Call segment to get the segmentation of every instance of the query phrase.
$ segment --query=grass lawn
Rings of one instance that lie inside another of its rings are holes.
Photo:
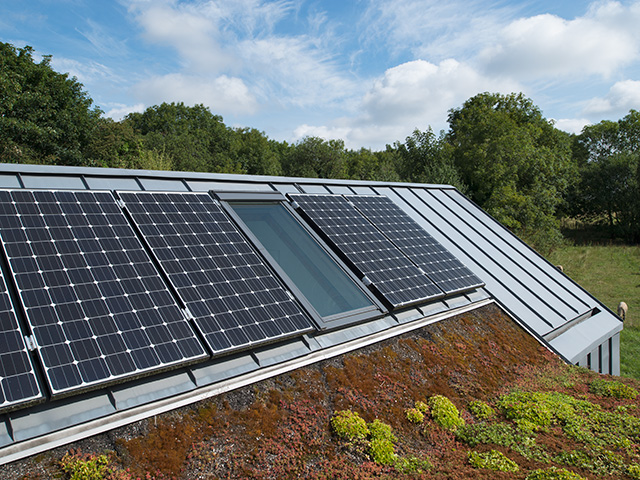
[[[566,274],[615,312],[620,301],[625,301],[629,308],[624,330],[621,335],[621,371],[622,375],[640,379],[640,246],[610,245],[577,245],[563,247],[553,252],[548,258],[552,263],[562,265]]]

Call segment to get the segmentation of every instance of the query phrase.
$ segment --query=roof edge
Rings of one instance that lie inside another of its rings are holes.
[[[377,181],[338,179],[274,176],[196,172],[170,171],[91,167],[0,163],[0,174],[4,173],[44,175],[127,177],[133,178],[137,177],[146,178],[181,180],[207,180],[225,182],[252,183],[273,183],[277,184],[286,183],[317,184],[343,186],[353,185],[358,186],[396,186],[445,189],[456,189],[450,185]]]

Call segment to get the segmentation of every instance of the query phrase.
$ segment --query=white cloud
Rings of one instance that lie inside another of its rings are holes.
[[[559,119],[555,120],[555,126],[560,130],[567,132],[567,133],[580,134],[583,128],[587,125],[593,123],[587,119],[583,118],[579,118],[577,119]]]
[[[357,86],[354,80],[346,78],[332,62],[331,57],[313,47],[311,39],[302,37],[286,38],[272,37],[244,42],[241,46],[240,53],[244,58],[255,84],[255,89],[260,92],[261,96],[275,100],[279,104],[300,107],[314,105],[327,105],[337,100],[343,100],[353,94]]]
[[[94,61],[82,62],[72,59],[61,57],[52,57],[51,63],[54,70],[64,73],[68,73],[70,77],[75,77],[83,84],[101,81],[108,81],[114,83],[121,83],[123,78],[115,74],[111,68],[103,64]]]
[[[206,4],[201,8],[197,5],[179,5],[172,2],[135,2],[130,9],[136,13],[136,19],[144,30],[144,36],[150,43],[169,46],[176,50],[186,67],[196,70],[215,72],[228,68],[235,63],[232,53],[225,50],[220,41],[219,15],[215,11],[215,4],[211,3]]]
[[[569,78],[579,75],[590,75],[595,74],[608,77],[626,65],[637,60],[640,55],[640,3],[635,3],[625,7],[617,2],[598,3],[583,16],[569,21],[554,15],[546,14],[515,20],[502,29],[495,44],[486,47],[479,56],[480,61],[491,74],[502,74],[524,79],[546,78],[559,76]]]
[[[120,104],[106,105],[108,109],[105,114],[107,117],[111,118],[116,121],[122,120],[127,114],[136,112],[141,114],[145,109],[145,105],[141,103],[131,106]]]
[[[180,74],[169,74],[164,76],[157,76],[139,83],[132,88],[136,97],[141,99],[148,105],[166,102],[183,102],[188,105],[203,104],[216,113],[229,114],[253,114],[257,109],[257,101],[241,79],[222,75],[216,78],[209,79],[201,76],[191,76]]]
[[[295,132],[299,134],[324,136],[324,134],[341,135],[348,147],[357,148],[364,145],[374,148],[382,148],[386,144],[406,137],[416,128],[423,130],[431,126],[436,132],[446,128],[446,121],[449,109],[458,107],[469,97],[485,91],[508,93],[522,91],[521,86],[509,81],[484,77],[468,65],[449,59],[435,65],[423,60],[418,60],[402,64],[387,70],[384,75],[374,81],[372,87],[364,96],[361,103],[362,115],[335,121],[333,127],[304,125]]]
[[[623,115],[631,109],[638,109],[640,105],[640,81],[629,80],[616,82],[610,89],[606,96],[589,100],[584,109],[584,114],[621,114]]]
[[[438,60],[453,57],[464,60],[472,56],[477,50],[491,41],[496,33],[513,13],[513,7],[499,7],[487,8],[486,2],[479,0],[454,0],[443,2],[439,0],[400,0],[391,2],[387,0],[369,0],[368,8],[361,22],[364,37],[368,43],[378,46],[383,41],[386,48],[398,55],[410,50],[416,58],[421,58]]]
[[[143,30],[145,39],[152,44],[169,47],[178,54],[178,60],[181,66],[177,73],[153,78],[143,83],[150,86],[153,92],[163,93],[169,90],[164,84],[184,84],[188,76],[190,84],[206,84],[210,77],[236,79],[228,85],[235,89],[229,93],[220,91],[221,85],[217,86],[219,93],[241,99],[233,113],[255,112],[256,102],[278,109],[291,107],[326,106],[339,99],[343,100],[353,93],[356,84],[334,62],[333,30],[322,11],[309,17],[307,33],[299,35],[275,34],[276,26],[294,12],[295,2],[285,1],[243,0],[228,2],[203,1],[190,3],[167,0],[156,2],[133,0],[130,9]],[[200,103],[211,104],[211,99],[205,99],[207,89],[203,92],[180,93],[195,99],[200,94]],[[237,91],[238,82],[242,83],[245,92]],[[233,102],[226,102],[224,107],[233,108]],[[143,94],[145,89],[137,88],[135,92]],[[179,93],[173,92],[172,98],[176,98]]]

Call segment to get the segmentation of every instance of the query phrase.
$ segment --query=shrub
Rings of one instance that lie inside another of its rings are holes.
[[[547,469],[540,469],[532,471],[526,478],[525,480],[587,480],[586,478],[579,475],[575,473],[565,469],[560,469],[555,467],[551,467]]]
[[[397,461],[397,456],[394,451],[395,446],[395,442],[397,442],[397,437],[393,434],[390,426],[377,419],[368,425],[370,436],[370,455],[375,462],[384,465],[392,465]]]
[[[490,406],[486,403],[482,401],[477,400],[469,402],[469,411],[477,418],[481,420],[485,420],[495,416],[495,410]]]
[[[357,412],[353,412],[349,410],[344,410],[335,413],[331,420],[331,424],[336,434],[341,438],[349,441],[364,440],[370,432],[364,419],[361,418]]]
[[[613,397],[619,399],[635,399],[639,393],[634,389],[619,381],[608,381],[601,379],[595,379],[590,383],[589,388],[591,392],[597,395],[609,397]]]
[[[406,410],[405,411],[406,417],[410,422],[418,424],[418,423],[422,423],[424,420],[424,413],[418,409],[416,408],[410,408]]]
[[[422,474],[434,467],[428,458],[420,458],[413,456],[406,457],[398,458],[394,466],[395,469],[400,473],[404,475],[417,474]]]
[[[518,471],[519,469],[518,465],[500,452],[492,449],[490,452],[482,453],[471,451],[468,454],[469,463],[476,468],[483,468],[490,469],[495,471],[514,472]]]
[[[454,432],[459,427],[465,424],[464,419],[461,418],[458,410],[452,402],[447,397],[440,395],[436,395],[429,398],[429,405],[433,419],[439,425],[447,430]]]

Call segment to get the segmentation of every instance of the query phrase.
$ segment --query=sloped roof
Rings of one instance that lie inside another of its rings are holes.
[[[19,165],[0,165],[0,189],[17,190],[196,192],[276,192],[288,194],[382,195],[390,199],[483,282],[484,286],[383,313],[375,317],[325,330],[310,330],[303,334],[279,337],[272,341],[204,360],[198,356],[170,368],[154,370],[150,375],[122,379],[122,383],[112,382],[99,390],[88,388],[67,397],[50,395],[43,379],[38,352],[29,353],[42,391],[42,398],[29,397],[29,402],[13,406],[0,415],[0,457],[6,462],[61,444],[177,407],[382,340],[493,302],[497,303],[538,340],[570,361],[579,362],[595,348],[617,335],[622,328],[621,321],[598,301],[508,231],[453,187],[438,185],[212,174]],[[24,337],[30,337],[16,294],[13,301]],[[3,268],[10,290],[12,283],[9,265],[3,259]],[[609,373],[619,373],[618,359],[612,358]]]

